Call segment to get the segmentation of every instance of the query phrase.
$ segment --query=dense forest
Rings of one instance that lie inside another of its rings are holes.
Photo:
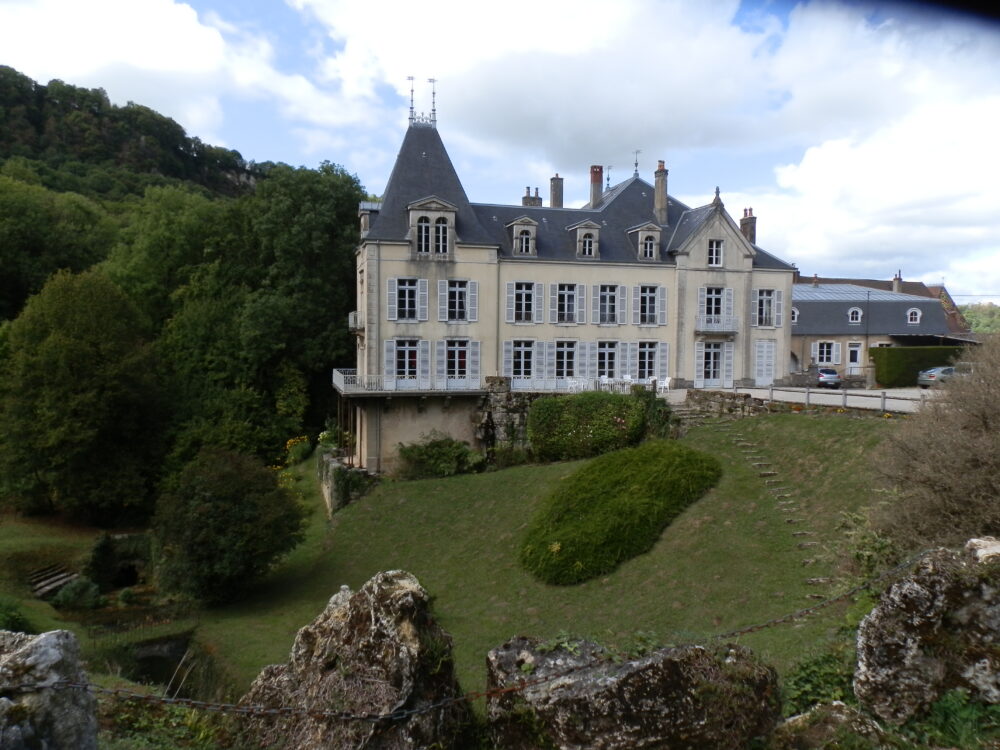
[[[177,123],[141,105],[112,106],[103,90],[79,88],[56,80],[42,86],[8,67],[0,67],[0,496],[0,506],[28,512],[56,512],[109,526],[149,521],[164,490],[206,449],[227,451],[265,466],[276,463],[288,439],[320,432],[331,409],[330,368],[353,361],[354,351],[345,323],[352,306],[357,204],[366,195],[355,177],[329,162],[315,169],[245,162],[238,152],[211,146],[189,137]]]

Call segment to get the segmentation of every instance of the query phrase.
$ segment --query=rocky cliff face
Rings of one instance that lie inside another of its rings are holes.
[[[88,680],[81,666],[79,646],[75,636],[67,631],[54,631],[39,635],[0,631],[0,747],[4,750],[55,750],[64,748],[76,750],[97,750],[96,700],[89,691],[76,689],[40,689],[25,693],[15,688],[19,685],[49,685],[61,681],[85,684]]]
[[[969,540],[964,553],[941,549],[926,555],[910,577],[896,583],[883,595],[877,607],[862,621],[858,633],[858,663],[853,687],[860,702],[879,717],[896,724],[918,714],[950,688],[965,688],[974,697],[990,703],[1000,703],[1000,544],[996,539]]]
[[[265,667],[241,702],[245,704],[300,707],[313,711],[342,711],[358,714],[384,714],[407,709],[422,709],[460,694],[451,663],[452,638],[437,625],[430,613],[429,596],[412,575],[403,571],[390,571],[376,575],[355,593],[345,587],[331,599],[323,614],[298,632],[287,664]],[[469,707],[463,700],[398,720],[373,722],[313,718],[301,715],[247,718],[243,740],[254,747],[292,747],[301,750],[340,748],[380,750],[427,747],[459,747],[461,733],[470,721]]]
[[[735,645],[712,650],[697,646],[662,649],[630,662],[615,662],[595,644],[579,640],[550,649],[533,639],[517,638],[488,653],[488,691],[513,687],[523,680],[538,682],[526,688],[488,697],[488,714],[493,742],[506,750],[533,750],[537,748],[628,750],[636,748],[712,749],[746,748],[753,737],[768,734],[781,714],[775,670],[758,663],[746,649]]]

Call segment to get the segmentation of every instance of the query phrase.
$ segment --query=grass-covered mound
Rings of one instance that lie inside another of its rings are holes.
[[[598,457],[564,480],[555,492],[545,499],[530,524],[520,555],[521,564],[539,579],[551,584],[575,584],[610,572],[623,562],[649,550],[670,522],[718,481],[722,470],[716,459],[673,441],[656,440]]]

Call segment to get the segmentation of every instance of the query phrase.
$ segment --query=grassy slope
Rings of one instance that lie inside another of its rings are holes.
[[[242,690],[265,663],[284,662],[296,629],[312,620],[342,583],[356,588],[381,569],[404,568],[414,573],[436,600],[435,607],[443,626],[454,635],[459,676],[465,690],[480,689],[483,684],[486,651],[518,633],[551,638],[561,631],[626,644],[635,631],[654,632],[661,642],[689,640],[778,616],[813,603],[806,595],[832,589],[806,585],[805,578],[831,574],[831,566],[818,549],[801,550],[791,532],[802,527],[817,531],[819,540],[835,538],[838,513],[869,502],[868,450],[890,425],[874,420],[789,414],[741,421],[735,429],[756,443],[801,499],[801,525],[789,525],[765,485],[729,433],[698,427],[684,440],[692,446],[718,454],[726,470],[718,486],[678,518],[649,553],[627,563],[607,577],[571,587],[546,586],[527,575],[516,562],[518,541],[539,499],[580,464],[574,463],[521,467],[488,474],[382,485],[368,498],[337,513],[331,534],[318,508],[307,539],[250,602],[205,614],[199,636],[228,664],[235,684]],[[842,614],[831,609],[824,617],[749,635],[742,641],[784,669],[819,645]],[[304,468],[303,488],[312,493],[314,481]],[[803,568],[806,557],[818,560]]]

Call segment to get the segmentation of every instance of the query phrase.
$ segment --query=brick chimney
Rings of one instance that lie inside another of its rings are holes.
[[[563,208],[563,179],[556,172],[555,176],[550,179],[550,207],[555,208]]]
[[[597,165],[592,165],[590,169],[591,182],[590,187],[590,207],[595,208],[600,204],[603,193],[603,166]]]
[[[522,199],[522,206],[527,206],[542,207],[542,200],[538,193],[538,188],[536,187],[534,196],[531,195],[530,187],[526,186],[526,192]]]
[[[745,238],[752,244],[756,244],[756,217],[752,214],[752,207],[744,209],[743,217],[740,222],[740,229]]]
[[[900,293],[902,290],[902,285],[901,270],[898,270],[896,276],[893,277],[892,282],[892,292],[896,293]]]
[[[663,160],[659,160],[657,169],[654,175],[654,213],[656,218],[656,222],[662,226],[668,223],[667,185],[668,171],[665,167]]]

